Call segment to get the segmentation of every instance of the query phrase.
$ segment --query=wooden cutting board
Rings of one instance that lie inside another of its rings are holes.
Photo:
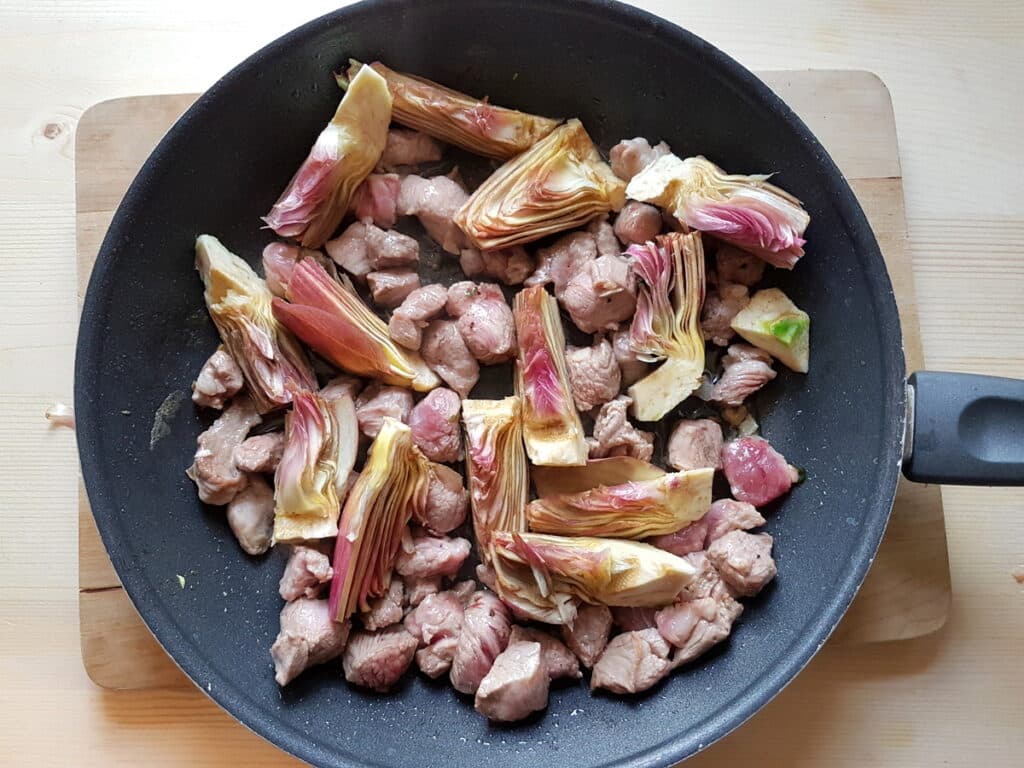
[[[802,118],[827,148],[848,179],[870,221],[889,267],[901,315],[909,371],[923,367],[913,276],[907,250],[900,163],[891,100],[883,83],[872,73],[853,71],[784,71],[759,74]],[[943,626],[949,610],[950,580],[940,488],[901,482],[889,528],[863,588],[830,643],[859,643],[907,639],[932,632]],[[131,97],[103,102],[87,110],[79,121],[76,138],[77,261],[80,300],[84,294],[95,257],[119,201],[148,154],[174,121],[195,100],[196,94]],[[83,661],[91,679],[105,688],[123,689],[188,685],[185,677],[162,650],[133,609],[109,561],[97,532],[84,490],[80,493],[79,538],[80,626]]]

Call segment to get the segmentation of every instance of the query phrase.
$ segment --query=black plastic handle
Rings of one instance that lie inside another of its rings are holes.
[[[916,372],[908,380],[908,418],[903,467],[904,474],[912,481],[962,485],[991,485],[1014,486],[1024,485],[1024,380],[958,373]]]

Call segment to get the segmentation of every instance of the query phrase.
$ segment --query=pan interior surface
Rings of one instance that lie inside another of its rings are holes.
[[[444,0],[430,3],[372,2],[353,6],[312,22],[255,54],[211,89],[175,126],[151,157],[124,199],[104,242],[84,303],[76,364],[76,405],[81,461],[92,507],[110,556],[133,602],[165,648],[200,687],[249,727],[296,756],[319,765],[664,765],[690,755],[743,722],[785,685],[820,647],[856,593],[884,530],[898,477],[903,411],[903,365],[898,318],[883,260],[861,210],[835,166],[799,120],[754,77],[705,42],[643,12],[615,4]],[[410,673],[390,696],[369,694],[346,684],[336,663],[307,672],[282,692],[273,680],[269,649],[277,630],[283,551],[252,559],[239,551],[220,509],[203,507],[185,473],[204,423],[187,398],[191,380],[217,343],[193,265],[194,236],[210,232],[255,265],[270,236],[260,223],[341,97],[331,75],[349,58],[381,61],[507,106],[558,117],[579,117],[604,151],[620,139],[636,136],[667,141],[678,155],[703,154],[732,172],[776,172],[773,181],[803,200],[811,216],[806,255],[792,273],[776,272],[775,281],[812,317],[812,363],[807,377],[783,370],[760,399],[762,433],[809,478],[766,514],[780,572],[775,582],[748,605],[730,640],[641,697],[592,696],[583,684],[553,688],[547,713],[512,727],[493,727],[450,687]],[[166,436],[154,433],[154,413],[165,413]]]

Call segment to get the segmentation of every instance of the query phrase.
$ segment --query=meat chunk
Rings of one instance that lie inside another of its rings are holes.
[[[442,155],[442,147],[435,139],[428,135],[415,130],[400,128],[391,128],[388,132],[386,145],[378,164],[381,168],[388,171],[407,166],[418,165],[424,163],[441,161]]]
[[[312,258],[323,266],[332,277],[337,278],[335,264],[320,251],[304,248],[291,244],[277,242],[266,245],[262,254],[262,260],[267,287],[275,296],[286,298],[292,274],[298,262],[308,258]]]
[[[747,344],[733,344],[728,349],[728,353],[723,357],[724,371],[712,387],[711,400],[733,406],[741,405],[745,399],[776,377],[776,372],[771,368],[771,356],[762,350]]]
[[[587,226],[587,231],[594,236],[599,257],[608,256],[616,257],[621,255],[622,249],[613,227],[609,222],[607,216],[594,218]]]
[[[401,179],[396,173],[370,174],[357,188],[352,199],[352,207],[357,220],[387,229],[395,226],[397,219],[397,201],[401,186]]]
[[[562,304],[575,325],[584,333],[593,333],[603,330],[617,330],[619,324],[633,316],[636,306],[636,290],[635,277],[625,260],[618,256],[603,256],[582,267],[570,280],[561,297]]]
[[[419,605],[427,596],[438,593],[441,588],[441,576],[420,578],[408,577],[404,579],[406,586],[406,600],[409,606],[415,607]]]
[[[652,147],[645,138],[637,137],[632,139],[622,140],[610,150],[610,162],[613,173],[627,182],[660,157],[668,154],[672,151],[664,141]]]
[[[349,623],[338,623],[331,617],[327,600],[300,598],[285,605],[281,612],[279,633],[270,651],[275,665],[275,679],[280,686],[286,685],[307,668],[324,663],[340,655],[345,647],[350,628]]]
[[[651,367],[646,363],[638,359],[630,344],[630,332],[627,328],[615,332],[612,336],[613,351],[621,372],[621,386],[628,387],[648,374]]]
[[[681,420],[675,426],[668,441],[667,460],[670,466],[681,471],[708,468],[720,469],[723,440],[722,430],[718,423],[709,419]]]
[[[630,262],[618,255],[602,256],[590,264],[591,276],[596,294],[601,298],[606,298],[615,294],[625,292],[635,296],[636,290],[635,278]]]
[[[401,678],[413,660],[417,645],[416,639],[400,624],[390,626],[378,632],[357,630],[352,633],[343,655],[343,665],[346,681],[379,692],[386,692]]]
[[[496,574],[491,566],[481,563],[476,566],[475,571],[476,579],[482,584],[487,587],[493,592],[497,592],[496,581]]]
[[[570,384],[577,410],[588,411],[613,399],[618,395],[621,385],[621,372],[614,355],[612,344],[606,339],[600,336],[591,347],[581,347],[567,346],[565,356]]]
[[[728,244],[720,244],[715,256],[717,279],[720,285],[724,283],[731,283],[743,285],[749,287],[754,285],[762,279],[765,268],[765,261],[750,253]]]
[[[632,401],[629,397],[621,395],[602,406],[595,420],[592,437],[587,439],[590,458],[602,458],[612,456],[630,456],[648,462],[653,454],[653,433],[637,430],[628,419],[627,410]]]
[[[704,549],[709,547],[711,543],[720,538],[730,531],[739,530],[749,530],[765,524],[765,519],[752,504],[731,499],[720,499],[712,504],[710,509],[702,519],[707,524],[707,532]]]
[[[477,277],[484,276],[498,280],[506,285],[521,285],[535,269],[534,260],[522,246],[516,246],[504,249],[480,251],[474,248],[463,249],[460,253],[460,265],[466,277]]]
[[[728,636],[735,620],[742,612],[742,605],[729,595],[724,595],[721,600],[709,597],[679,602],[658,612],[656,620],[659,634],[677,649],[673,658],[673,665],[678,666],[697,658]]]
[[[475,696],[475,708],[491,720],[502,722],[513,722],[524,718],[531,713],[546,708],[548,700],[549,678],[544,665],[540,644],[535,642],[517,642],[510,644],[495,660],[490,670],[480,683]]]
[[[279,594],[285,601],[293,601],[302,597],[313,598],[318,596],[324,584],[329,583],[333,576],[333,572],[328,555],[310,547],[298,545],[293,548],[279,583]]]
[[[760,507],[788,492],[794,482],[798,481],[798,472],[763,438],[745,437],[729,442],[724,446],[722,455],[724,472],[734,498]]]
[[[485,365],[499,363],[514,357],[517,349],[513,314],[501,291],[496,285],[484,283],[478,284],[462,280],[449,288],[446,306],[449,315],[457,319],[457,327],[467,347],[476,359]]]
[[[457,393],[448,388],[435,388],[413,407],[408,420],[414,442],[428,459],[436,462],[451,463],[462,459],[463,453],[459,417],[461,409],[461,399]]]
[[[457,182],[445,176],[437,176],[426,179],[419,176],[410,175],[403,178],[397,206],[398,215],[411,215],[416,216],[430,237],[449,253],[459,255],[461,249],[469,247],[469,243],[463,232],[453,221],[453,216],[468,199],[469,195]]]
[[[274,497],[273,490],[260,474],[247,474],[247,484],[227,504],[226,517],[230,528],[244,551],[251,555],[263,554],[269,549],[272,540],[274,513]]]
[[[459,394],[461,398],[466,398],[479,379],[479,364],[468,348],[455,322],[447,320],[435,320],[430,323],[424,331],[421,352],[423,359],[448,386]]]
[[[354,222],[339,237],[326,242],[324,247],[331,259],[360,282],[365,281],[366,275],[374,269],[369,256],[367,242],[367,225],[361,222]]]
[[[233,357],[224,348],[218,348],[203,365],[192,387],[192,401],[198,405],[222,410],[226,401],[235,396],[242,388],[244,384],[243,374]]]
[[[250,397],[244,395],[235,398],[213,424],[197,438],[197,447],[193,463],[185,473],[196,483],[200,499],[207,504],[221,505],[226,504],[247,485],[247,475],[235,466],[234,451],[245,439],[250,429],[262,421]]]
[[[284,443],[284,432],[272,432],[246,438],[233,452],[235,466],[244,472],[251,473],[271,473],[275,471],[283,453]]]
[[[565,678],[577,679],[581,677],[578,660],[565,644],[544,630],[515,625],[511,629],[509,641],[510,646],[518,642],[534,642],[540,644],[543,663],[550,680]]]
[[[613,638],[593,668],[590,686],[592,690],[603,688],[619,694],[635,693],[647,690],[668,674],[672,667],[669,657],[670,647],[655,628],[626,632]]]
[[[553,283],[556,298],[560,299],[573,277],[598,257],[597,242],[592,233],[577,231],[562,236],[551,245],[538,251],[539,262],[537,268],[525,282],[526,286]]]
[[[699,551],[687,555],[683,558],[694,568],[695,573],[692,581],[686,585],[677,597],[677,602],[685,602],[707,598],[712,598],[721,602],[728,602],[725,598],[731,598],[732,594],[723,581],[720,574],[707,557],[705,551]]]
[[[746,307],[749,302],[749,292],[746,286],[740,284],[720,282],[717,290],[708,292],[702,308],[701,326],[704,339],[709,340],[719,346],[727,346],[735,333],[731,326],[732,321],[736,314]]]
[[[405,627],[418,641],[419,649],[416,653],[417,667],[431,678],[436,678],[449,671],[458,645],[458,639],[463,623],[464,605],[460,596],[454,592],[448,591],[428,596],[405,618]]]
[[[707,558],[719,572],[722,578],[734,593],[744,596],[755,596],[764,586],[774,578],[777,572],[776,566],[771,554],[774,539],[768,534],[753,534],[739,530],[732,530],[711,543],[707,550]]]
[[[394,569],[403,577],[424,578],[438,576],[454,576],[470,553],[470,544],[468,540],[455,537],[434,536],[424,533],[413,535],[410,542],[404,542],[398,553]]]
[[[422,342],[422,329],[426,327],[429,321],[441,313],[447,300],[447,288],[438,284],[431,284],[420,288],[414,289],[394,312],[389,323],[389,335],[397,343],[409,349],[418,350]]]
[[[375,382],[367,386],[357,398],[355,402],[355,409],[360,432],[370,438],[375,438],[378,434],[385,418],[390,417],[405,423],[409,419],[413,404],[412,394],[409,390],[399,387],[382,385]]]
[[[378,270],[398,268],[413,268],[419,263],[419,244],[414,238],[394,230],[385,230],[373,225],[368,224],[365,231],[367,254],[371,267]]]
[[[638,631],[656,627],[655,617],[658,609],[647,607],[613,607],[612,612],[613,622],[615,626],[626,631]]]
[[[708,532],[708,523],[706,514],[705,517],[695,521],[672,533],[649,538],[647,543],[681,557],[693,553],[703,551]]]
[[[391,269],[387,270],[369,272],[366,277],[370,290],[373,302],[379,306],[390,308],[396,307],[403,303],[411,293],[420,287],[419,275],[412,270]]]
[[[485,591],[475,591],[471,597],[465,609],[462,628],[452,663],[450,678],[454,688],[462,693],[474,694],[485,676],[490,670],[496,658],[507,647],[511,626],[508,609],[493,593]]]
[[[463,484],[462,475],[443,464],[431,464],[425,509],[418,512],[417,521],[427,529],[439,534],[448,533],[461,525],[465,520],[468,511],[469,495]]]
[[[400,622],[403,618],[404,586],[403,582],[397,578],[392,578],[387,592],[380,596],[369,600],[370,609],[360,615],[363,625],[367,630],[376,631]]]
[[[562,625],[562,637],[566,644],[584,666],[592,667],[603,652],[607,644],[612,624],[612,616],[608,606],[583,604],[579,606],[576,618],[571,626]]]
[[[341,374],[331,379],[319,392],[319,396],[325,400],[330,401],[342,396],[346,396],[355,401],[363,387],[363,381],[357,378],[346,374]]]
[[[655,206],[636,201],[629,201],[625,205],[616,219],[614,226],[614,233],[620,241],[626,244],[640,244],[652,240],[661,232],[663,223],[661,213]]]

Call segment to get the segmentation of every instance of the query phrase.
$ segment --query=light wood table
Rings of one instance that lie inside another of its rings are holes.
[[[80,664],[77,627],[76,508],[77,461],[71,432],[48,429],[42,413],[55,401],[70,402],[76,318],[72,141],[77,117],[91,103],[121,95],[200,91],[261,44],[333,7],[331,2],[245,3],[209,0],[154,4],[124,0],[6,0],[0,4],[0,271],[0,578],[0,763],[12,765],[262,766],[288,764],[288,758],[232,721],[197,691],[108,692],[91,685]],[[926,358],[929,367],[1024,377],[1024,207],[1019,178],[1024,159],[1024,6],[1018,2],[965,2],[754,3],[740,0],[641,3],[716,43],[751,68],[864,68],[878,73],[892,90],[900,139],[908,221]],[[1018,490],[947,490],[944,496],[954,591],[951,618],[945,630],[919,641],[826,649],[765,713],[691,763],[707,767],[740,764],[814,766],[1020,765],[1024,749],[1024,591],[1010,574],[1024,559],[1024,495]]]

